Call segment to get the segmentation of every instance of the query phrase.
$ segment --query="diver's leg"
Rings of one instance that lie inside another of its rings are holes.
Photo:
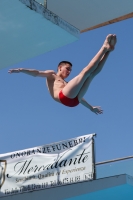
[[[102,58],[106,53],[107,52],[112,50],[112,45],[110,45],[111,41],[111,40],[113,36],[114,35],[110,34],[106,37],[106,39],[103,45],[99,51],[96,55],[86,67],[81,71],[79,75],[74,78],[64,87],[62,91],[64,95],[68,97],[69,98],[75,98],[79,93],[84,84],[87,79],[98,66],[99,63]]]
[[[110,51],[108,51],[108,53],[107,51],[101,59],[97,67],[86,80],[80,90],[78,95],[78,99],[80,102],[82,98],[85,94],[88,89],[89,86],[94,77],[101,71],[110,53]],[[111,44],[113,48],[112,50],[113,50],[117,41],[116,35],[113,35],[113,39],[112,39],[110,44]]]
[[[91,74],[86,80],[80,90],[78,94],[78,98],[79,102],[80,102],[82,98],[85,94],[88,89],[90,84],[93,79],[102,69],[108,57],[110,52],[107,52],[103,57],[99,63],[98,66]]]

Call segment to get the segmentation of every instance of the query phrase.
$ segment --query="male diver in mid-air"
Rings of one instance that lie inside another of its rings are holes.
[[[110,53],[114,48],[116,43],[116,35],[110,34],[106,37],[106,38],[100,50],[99,51],[86,67],[75,77],[67,83],[64,79],[68,77],[71,72],[72,68],[72,64],[71,63],[67,61],[63,61],[59,63],[57,73],[56,72],[52,70],[40,71],[32,69],[27,69],[21,68],[15,69],[11,69],[7,72],[12,73],[17,73],[22,72],[26,74],[31,75],[35,77],[37,76],[46,78],[46,83],[49,91],[51,95],[54,100],[65,105],[66,106],[72,107],[76,106],[80,103],[89,109],[96,114],[100,114],[104,112],[103,111],[100,106],[92,106],[83,99],[83,97],[88,89],[89,86],[92,80],[102,69]]]

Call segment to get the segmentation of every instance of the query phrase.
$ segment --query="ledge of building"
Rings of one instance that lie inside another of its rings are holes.
[[[128,200],[132,200],[133,196],[133,177],[132,177],[128,175],[125,174],[121,175],[103,178],[91,181],[82,182],[73,184],[56,187],[43,190],[36,191],[12,196],[4,197],[5,200],[9,200],[10,199],[15,200],[19,199],[20,200],[24,199],[26,200],[30,199],[35,200],[39,198],[41,200],[45,199],[54,200],[82,200],[87,199],[91,200],[104,199],[112,200],[111,199],[116,200],[120,199],[123,200],[127,198],[128,196]]]

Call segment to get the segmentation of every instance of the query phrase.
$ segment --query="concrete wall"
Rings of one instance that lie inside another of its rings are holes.
[[[1,45],[0,52],[1,57],[0,62],[0,69],[4,68],[34,57],[62,46],[66,45],[77,40],[77,38],[66,31],[57,25],[50,21],[51,14],[48,21],[43,15],[31,9],[24,4],[18,0],[0,0],[0,47]]]
[[[47,8],[52,11],[71,24],[76,27],[82,32],[96,28],[104,25],[122,20],[126,18],[133,17],[133,0],[81,0],[52,0],[47,0]]]

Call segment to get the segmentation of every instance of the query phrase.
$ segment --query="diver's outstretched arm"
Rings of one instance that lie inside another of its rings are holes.
[[[89,104],[86,100],[82,98],[82,101],[81,99],[80,103],[89,109],[96,114],[102,114],[103,112],[103,111],[100,106],[93,106]]]
[[[52,70],[40,71],[39,70],[31,69],[18,68],[16,69],[11,69],[7,72],[10,73],[20,73],[21,72],[35,77],[39,76],[40,77],[47,77],[53,74],[57,74]]]

